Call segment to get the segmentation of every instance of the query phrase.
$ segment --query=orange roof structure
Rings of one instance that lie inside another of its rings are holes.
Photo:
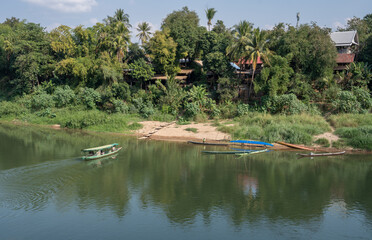
[[[338,54],[336,60],[337,63],[350,63],[354,62],[355,56],[355,54],[340,53],[342,54]]]

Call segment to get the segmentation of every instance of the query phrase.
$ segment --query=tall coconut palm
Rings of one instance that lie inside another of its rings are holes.
[[[115,25],[117,23],[124,23],[127,28],[130,28],[131,26],[129,22],[129,15],[124,13],[124,10],[122,9],[117,9],[115,12],[114,16],[107,16],[106,20],[105,18],[104,20],[107,26],[108,25]]]
[[[251,92],[252,85],[254,81],[254,77],[257,65],[258,60],[261,59],[266,63],[269,64],[269,56],[271,55],[271,51],[268,49],[267,44],[267,40],[266,33],[257,28],[258,29],[254,29],[250,39],[245,47],[244,58],[245,60],[249,61],[252,65],[252,77],[249,90],[249,95]]]
[[[250,40],[251,33],[253,25],[247,21],[243,20],[239,24],[234,26],[234,29],[232,33],[233,35],[233,40],[230,46],[227,47],[227,54],[231,60],[239,63],[240,67],[241,70],[242,68],[243,61],[240,60],[245,57],[246,47]]]
[[[234,29],[232,33],[233,35],[233,40],[230,46],[228,46],[227,50],[227,54],[232,60],[236,61],[240,60],[240,58],[244,57],[244,54],[246,49],[245,48],[250,40],[251,33],[252,29],[252,24],[247,21],[243,20],[239,24],[234,26]]]
[[[146,22],[141,22],[143,23],[139,23],[137,29],[136,29],[139,33],[135,36],[139,37],[140,41],[141,41],[142,45],[147,42],[150,38],[150,36],[152,33],[150,32],[151,28],[151,26]]]
[[[205,11],[207,19],[208,19],[208,23],[207,21],[209,32],[210,30],[210,28],[212,24],[211,22],[213,18],[217,11],[213,8],[207,8]]]

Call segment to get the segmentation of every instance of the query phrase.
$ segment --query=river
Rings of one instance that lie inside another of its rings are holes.
[[[25,239],[153,239],[350,239],[372,239],[372,155],[352,155],[299,159],[294,152],[273,151],[239,158],[231,155],[207,155],[200,152],[204,150],[227,150],[226,148],[197,146],[184,143],[138,140],[134,138],[115,135],[0,124],[0,240]],[[124,147],[116,157],[95,161],[83,161],[79,159],[81,149],[116,142]]]

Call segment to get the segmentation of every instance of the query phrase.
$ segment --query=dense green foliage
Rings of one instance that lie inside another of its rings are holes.
[[[185,7],[167,15],[162,22],[161,30],[152,34],[149,23],[143,22],[136,27],[142,45],[130,42],[131,37],[129,15],[121,9],[91,27],[78,26],[73,28],[62,25],[48,32],[38,24],[11,18],[0,24],[0,118],[8,119],[15,118],[26,121],[35,117],[73,128],[86,128],[101,124],[98,120],[91,123],[81,115],[62,121],[59,112],[96,112],[98,117],[134,115],[149,119],[173,120],[179,117],[179,121],[245,117],[263,113],[286,115],[311,114],[316,115],[332,113],[369,113],[372,107],[371,84],[372,15],[368,14],[362,19],[355,17],[349,20],[345,30],[358,30],[361,48],[352,50],[358,54],[356,60],[343,71],[334,72],[337,51],[329,35],[330,30],[314,24],[305,24],[295,27],[281,22],[271,30],[256,29],[253,23],[243,21],[230,28],[218,19],[211,30],[212,22],[216,11],[213,7],[205,10],[208,21],[208,30],[199,24],[199,15]],[[293,126],[283,122],[256,128],[249,126],[236,136],[268,140],[286,140],[293,142],[311,143],[311,136],[319,131],[302,129],[299,125]],[[179,77],[181,68],[194,70],[190,75]]]

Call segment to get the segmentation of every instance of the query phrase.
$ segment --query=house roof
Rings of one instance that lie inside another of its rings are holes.
[[[345,53],[341,54],[338,54],[336,60],[337,63],[350,63],[354,62],[355,54],[350,54]]]
[[[357,45],[359,44],[358,38],[357,31],[347,31],[343,32],[334,32],[330,34],[330,36],[336,47],[346,46]]]
[[[252,61],[250,60],[246,60],[242,58],[242,59],[239,60],[237,64],[239,65],[242,64],[248,64],[248,65],[252,64]],[[260,57],[258,57],[257,64],[262,64],[263,63]]]

